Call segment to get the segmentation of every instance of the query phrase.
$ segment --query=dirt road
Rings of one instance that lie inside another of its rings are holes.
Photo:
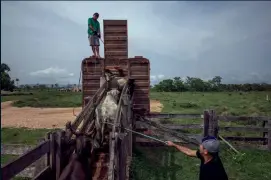
[[[1,123],[2,127],[16,127],[39,128],[49,128],[47,129],[56,128],[63,128],[65,125],[67,121],[72,121],[76,118],[73,114],[73,109],[75,114],[79,114],[82,109],[81,107],[73,108],[36,108],[26,107],[20,108],[16,107],[12,107],[12,101],[7,101],[9,102],[5,102],[1,103]],[[154,112],[160,112],[163,106],[162,105],[159,101],[152,101],[151,99],[151,111]]]

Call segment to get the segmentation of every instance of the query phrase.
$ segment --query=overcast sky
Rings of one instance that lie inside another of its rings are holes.
[[[78,83],[81,63],[82,59],[91,55],[87,37],[87,19],[92,16],[94,12],[99,12],[101,27],[103,27],[103,19],[128,19],[129,56],[141,55],[149,59],[151,63],[151,77],[153,82],[165,78],[177,76],[183,77],[188,76],[195,76],[205,79],[209,79],[216,75],[220,75],[225,83],[252,82],[271,82],[271,2],[236,2],[232,1],[218,2],[198,2],[194,1],[188,2],[92,2],[66,2],[57,1],[53,2],[1,2],[1,61],[8,64],[11,68],[11,78],[19,78],[21,84],[28,83],[34,84],[39,83]],[[101,55],[103,55],[103,46],[101,46]]]

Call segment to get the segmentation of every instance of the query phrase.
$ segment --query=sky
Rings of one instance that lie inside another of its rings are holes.
[[[144,2],[140,1],[111,1],[89,2],[85,1],[79,2],[72,1],[36,2],[27,1],[13,2],[1,1],[1,62],[9,65],[11,69],[11,78],[20,78],[20,84],[34,84],[38,83],[55,84],[75,84],[79,81],[81,62],[84,58],[92,55],[87,38],[87,20],[97,11],[100,15],[99,20],[102,28],[104,19],[128,19],[128,57],[143,56],[150,60],[151,68],[151,82],[156,83],[162,79],[176,77],[184,78],[188,76],[199,77],[206,80],[218,75],[222,77],[222,82],[227,83],[271,83],[271,2],[245,1],[236,2],[232,1],[217,2],[175,1]],[[101,55],[103,56],[103,45],[101,45]]]

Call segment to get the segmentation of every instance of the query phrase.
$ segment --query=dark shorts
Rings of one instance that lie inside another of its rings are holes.
[[[90,46],[100,46],[99,40],[98,36],[94,35],[88,35],[88,38]]]

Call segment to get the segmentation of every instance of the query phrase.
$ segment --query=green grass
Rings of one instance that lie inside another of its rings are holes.
[[[200,161],[196,158],[187,157],[180,152],[177,152],[175,149],[167,147],[161,148],[147,148],[137,147],[135,151],[134,150],[135,155],[132,164],[132,170],[133,180],[146,180],[144,179],[153,180],[168,180],[166,179],[175,180],[181,179],[186,180],[193,180],[198,179]],[[234,156],[230,150],[224,147],[220,155],[224,166],[230,180],[267,180],[271,179],[271,174],[270,170],[271,166],[271,153],[266,151],[254,150],[249,150],[241,151],[246,154],[244,157],[238,160],[233,159]]]
[[[151,99],[158,100],[164,105],[162,112],[173,113],[196,113],[201,114],[206,109],[214,109],[218,114],[227,115],[264,116],[271,116],[271,103],[265,100],[266,94],[271,92],[254,92],[239,94],[241,93],[193,93],[189,92],[181,93],[165,93],[151,92]],[[172,148],[142,148],[138,147],[134,153],[135,154],[132,167],[134,180],[154,180],[158,179],[162,180],[167,179],[175,180],[179,179],[190,180],[198,179],[199,167],[199,160],[185,156],[181,153]],[[222,147],[221,158],[230,179],[235,180],[267,180],[271,179],[271,153],[267,151],[253,150],[246,150],[241,152],[246,154],[241,161],[233,160],[233,153],[227,147]],[[34,96],[10,96],[1,98],[1,102],[9,100],[18,100],[13,105],[21,107],[25,106],[36,107],[68,107],[81,106],[81,102],[82,98],[81,93],[40,92],[39,92],[34,92]],[[2,143],[13,143],[34,144],[49,131],[45,129],[37,130],[24,129],[2,128]],[[196,123],[200,123],[202,119],[175,119],[168,122],[187,124]],[[171,162],[167,159],[170,153],[172,157]],[[168,161],[168,165],[164,165],[162,161]],[[234,122],[230,125],[241,125]],[[229,125],[225,123],[222,125]]]
[[[52,129],[36,129],[18,128],[1,128],[1,143],[8,144],[37,144],[38,141],[42,138],[44,138],[47,132],[52,131]]]
[[[3,165],[8,163],[18,157],[17,155],[1,155],[1,164]]]
[[[237,92],[226,92],[202,93],[198,92],[194,93],[190,92],[174,93],[152,92],[150,95],[151,99],[159,100],[164,106],[162,112],[173,113],[200,113],[202,114],[204,110],[209,109],[214,109],[218,114],[225,115],[241,115],[254,116],[271,115],[271,102],[266,101],[266,94],[271,94],[271,92],[256,92],[242,93],[242,95]]]
[[[32,107],[78,107],[82,106],[82,93],[78,92],[63,92],[53,91],[49,92],[45,91],[33,91],[33,95],[12,96],[5,96],[1,97],[1,102],[10,101],[14,101],[12,106],[21,107],[27,107],[25,106]]]
[[[243,93],[241,96],[240,93],[219,93],[193,93],[189,92],[181,93],[165,93],[151,92],[151,99],[159,100],[164,106],[162,112],[171,113],[191,113],[202,114],[204,110],[213,109],[219,114],[224,115],[230,115],[261,116],[259,115],[271,116],[271,102],[267,102],[265,99],[266,95],[271,92],[259,92]],[[193,180],[198,179],[199,167],[200,160],[186,156],[172,148],[147,148],[137,147],[134,153],[134,157],[132,165],[133,173],[133,180],[140,180],[146,179],[151,180],[168,180],[166,179],[175,180],[179,179],[188,180]],[[247,154],[240,160],[233,159],[234,155],[228,147],[222,146],[222,150],[220,155],[230,180],[267,180],[271,179],[271,174],[270,170],[271,166],[271,153],[267,151],[253,150],[245,150],[240,152]],[[197,124],[202,123],[202,119],[168,119],[163,121],[163,123],[190,124]],[[244,136],[262,136],[262,133],[238,132],[223,132],[223,135]],[[188,130],[189,133],[201,133],[201,131],[195,130]],[[231,122],[231,125],[245,125],[235,122]],[[229,123],[224,122],[220,122],[220,125],[229,125]],[[168,161],[171,155],[172,160]]]

